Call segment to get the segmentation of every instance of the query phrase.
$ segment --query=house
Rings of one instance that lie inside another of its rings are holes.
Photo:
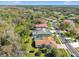
[[[73,24],[74,23],[73,20],[67,20],[67,19],[62,22],[65,24]]]
[[[50,36],[52,34],[49,30],[48,32],[48,28],[47,30],[43,30],[35,31],[32,32],[33,36]]]
[[[64,26],[65,30],[69,31],[75,27],[75,24],[73,20],[65,19],[64,21],[63,19],[62,26]]]
[[[42,30],[47,30],[48,26],[47,24],[38,24],[34,25],[34,26],[37,31]]]
[[[72,20],[67,19],[63,21],[63,24],[65,24],[69,26],[71,30],[74,26],[75,27],[74,21]]]
[[[42,36],[47,35],[51,35],[52,34],[48,29],[47,30],[48,26],[47,24],[36,24],[35,27],[35,31],[32,32],[33,36],[40,36],[38,35]]]
[[[56,47],[56,43],[53,38],[49,37],[50,36],[53,34],[48,30],[48,25],[46,24],[36,24],[35,27],[36,31],[35,29],[32,33],[34,38],[35,43],[35,47],[40,48],[44,46],[45,45],[49,47],[52,47],[50,46],[55,47]]]
[[[51,21],[54,19],[49,18],[45,18],[46,20],[47,21],[53,22]]]
[[[37,24],[36,23],[35,28],[48,28],[48,25],[46,24]]]
[[[74,20],[77,18],[75,17],[70,17],[67,19]]]
[[[35,46],[38,48],[45,46],[56,48],[57,48],[57,45],[54,39],[55,38],[49,37],[51,36],[46,36],[39,39],[40,40],[35,40]]]
[[[35,39],[35,41],[37,37],[38,39],[43,37],[46,36],[51,36],[52,34],[52,33],[46,30],[47,31],[41,31],[43,30],[39,31],[33,31],[32,34]]]

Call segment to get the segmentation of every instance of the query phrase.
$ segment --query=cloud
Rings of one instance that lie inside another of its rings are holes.
[[[21,1],[9,1],[5,3],[16,5],[19,4],[21,4]]]
[[[18,1],[13,1],[14,4],[20,4],[22,2]]]
[[[73,2],[69,1],[66,1],[65,0],[64,5],[69,5]]]

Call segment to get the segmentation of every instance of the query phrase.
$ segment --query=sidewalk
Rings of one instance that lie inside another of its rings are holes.
[[[66,44],[57,44],[57,48],[60,49],[66,49],[68,48],[64,45]],[[74,42],[69,44],[75,48],[79,47],[79,42]]]
[[[60,49],[66,49],[68,48],[64,45],[66,44],[57,44],[57,48]]]

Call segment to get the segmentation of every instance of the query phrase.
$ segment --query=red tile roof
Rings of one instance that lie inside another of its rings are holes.
[[[38,45],[48,44],[53,47],[57,48],[56,42],[55,42],[54,38],[50,37],[44,37],[40,40],[35,41],[35,44]]]
[[[42,28],[40,27],[44,28],[47,28],[49,26],[46,24],[36,24],[35,27],[37,27]]]

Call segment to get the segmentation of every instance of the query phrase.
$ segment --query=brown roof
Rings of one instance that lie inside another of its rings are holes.
[[[56,49],[57,46],[55,41],[54,38],[50,37],[44,37],[40,40],[35,41],[35,44],[38,45],[49,44],[53,47],[55,47]]]

